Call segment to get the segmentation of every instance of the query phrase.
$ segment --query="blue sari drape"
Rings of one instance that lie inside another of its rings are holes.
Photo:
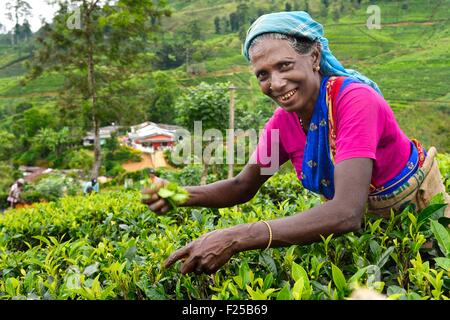
[[[327,104],[327,83],[330,77],[325,75],[321,82],[319,95],[315,105],[307,136],[302,166],[302,183],[305,188],[311,191],[322,195],[328,199],[334,198],[334,164],[333,157],[330,146],[329,135],[329,115],[329,107]],[[346,78],[343,82],[340,88],[339,93],[349,84],[357,81],[351,78]]]

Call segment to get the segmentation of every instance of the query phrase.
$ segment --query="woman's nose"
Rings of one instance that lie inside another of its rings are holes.
[[[270,87],[272,92],[275,93],[283,93],[283,89],[285,88],[287,81],[282,76],[275,74],[273,74],[271,78],[271,82]]]

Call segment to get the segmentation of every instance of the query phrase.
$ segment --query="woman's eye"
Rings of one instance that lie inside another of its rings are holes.
[[[257,75],[257,79],[260,81],[264,81],[267,77],[267,73],[266,72],[262,72]]]
[[[281,66],[282,69],[288,69],[291,65],[293,63],[289,62],[284,62],[286,63],[282,63]]]

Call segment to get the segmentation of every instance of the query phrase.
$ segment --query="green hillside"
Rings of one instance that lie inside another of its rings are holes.
[[[359,9],[351,5],[352,1],[342,1],[339,20],[334,19],[331,6],[324,17],[322,1],[309,0],[308,5],[310,14],[323,24],[332,51],[347,68],[357,69],[377,82],[385,97],[396,113],[399,123],[407,134],[421,139],[426,146],[435,145],[441,150],[450,151],[450,130],[448,125],[450,118],[450,100],[448,80],[450,73],[448,66],[450,43],[449,0],[435,1],[379,1],[381,16],[381,29],[368,29],[366,25],[368,1],[362,1]],[[184,31],[189,23],[196,21],[200,29],[206,58],[199,60],[190,56],[189,66],[200,66],[202,72],[194,75],[186,73],[186,64],[163,71],[176,79],[181,89],[205,81],[210,83],[215,82],[230,81],[238,87],[238,99],[245,100],[250,96],[261,96],[248,64],[240,53],[242,44],[238,31],[216,34],[214,24],[215,17],[224,19],[245,3],[248,8],[249,23],[257,13],[284,9],[287,2],[295,9],[305,9],[305,1],[224,1],[194,0],[190,1],[169,1],[172,11],[172,17],[162,19],[161,41],[172,41],[171,35]],[[11,113],[19,103],[29,103],[39,108],[41,104],[49,106],[56,101],[57,92],[64,80],[60,74],[48,74],[23,86],[20,82],[26,71],[20,58],[26,55],[26,49],[19,52],[4,44],[0,48],[0,114],[5,114],[0,121],[1,126],[9,125]]]

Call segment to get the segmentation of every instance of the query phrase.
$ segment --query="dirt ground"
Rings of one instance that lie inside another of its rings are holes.
[[[142,156],[142,161],[140,162],[132,162],[123,164],[122,167],[128,172],[138,171],[147,168],[151,168],[168,167],[168,165],[165,160],[164,155],[162,151],[157,151],[153,154],[143,153]]]

